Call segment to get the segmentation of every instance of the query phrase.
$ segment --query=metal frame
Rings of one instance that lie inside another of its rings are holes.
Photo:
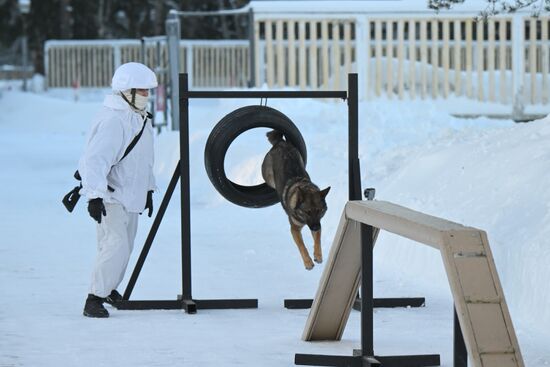
[[[348,91],[189,91],[188,74],[179,74],[179,97],[180,123],[179,135],[180,141],[180,160],[171,179],[135,267],[123,296],[123,300],[116,305],[117,309],[134,310],[157,309],[182,309],[191,314],[196,313],[198,309],[257,308],[258,304],[258,299],[200,300],[192,298],[191,265],[191,227],[189,160],[189,99],[198,98],[328,98],[339,98],[348,101],[348,124],[349,144],[348,148],[349,170],[349,200],[357,200],[361,199],[360,174],[358,151],[358,89],[357,74],[348,74]],[[181,179],[181,205],[182,293],[174,300],[129,300],[133,290],[176,186],[178,179]]]

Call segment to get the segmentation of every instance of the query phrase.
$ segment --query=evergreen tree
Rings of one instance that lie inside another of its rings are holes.
[[[17,0],[0,0],[0,51],[9,48],[25,29],[29,39],[30,58],[36,72],[44,74],[44,59],[43,50],[45,41],[52,39],[95,39],[138,38],[165,34],[165,21],[169,10],[195,11],[233,9],[245,6],[250,0],[99,0],[95,1],[83,0],[31,0],[30,13],[26,15],[20,14]],[[226,16],[182,17],[182,38],[191,39],[247,38],[247,14]]]

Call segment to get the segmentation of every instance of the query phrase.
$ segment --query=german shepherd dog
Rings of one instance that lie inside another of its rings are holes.
[[[313,183],[305,169],[303,160],[297,148],[283,138],[283,133],[274,130],[267,133],[268,140],[273,146],[264,158],[262,165],[262,175],[267,185],[276,190],[282,206],[289,218],[291,234],[297,246],[306,269],[311,270],[314,264],[305,246],[301,232],[302,228],[306,225],[310,228],[314,241],[314,261],[322,264],[321,233],[321,226],[320,221],[327,209],[325,198],[331,187],[321,190]]]

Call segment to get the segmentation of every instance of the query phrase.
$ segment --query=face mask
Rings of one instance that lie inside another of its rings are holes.
[[[136,93],[134,105],[135,105],[137,109],[141,110],[145,110],[148,104],[149,98],[148,96],[143,96]]]
[[[134,106],[139,110],[140,110],[144,111],[147,106],[149,100],[149,96],[143,96],[136,93],[135,96],[134,102]],[[132,100],[132,95],[130,91],[125,91],[121,93],[126,97],[127,100],[131,102]]]

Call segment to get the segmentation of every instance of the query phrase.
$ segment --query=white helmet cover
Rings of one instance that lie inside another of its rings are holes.
[[[154,72],[144,64],[134,62],[130,62],[121,65],[116,69],[112,79],[112,89],[116,91],[122,91],[135,88],[138,89],[147,89],[156,88],[158,85],[157,78]]]

